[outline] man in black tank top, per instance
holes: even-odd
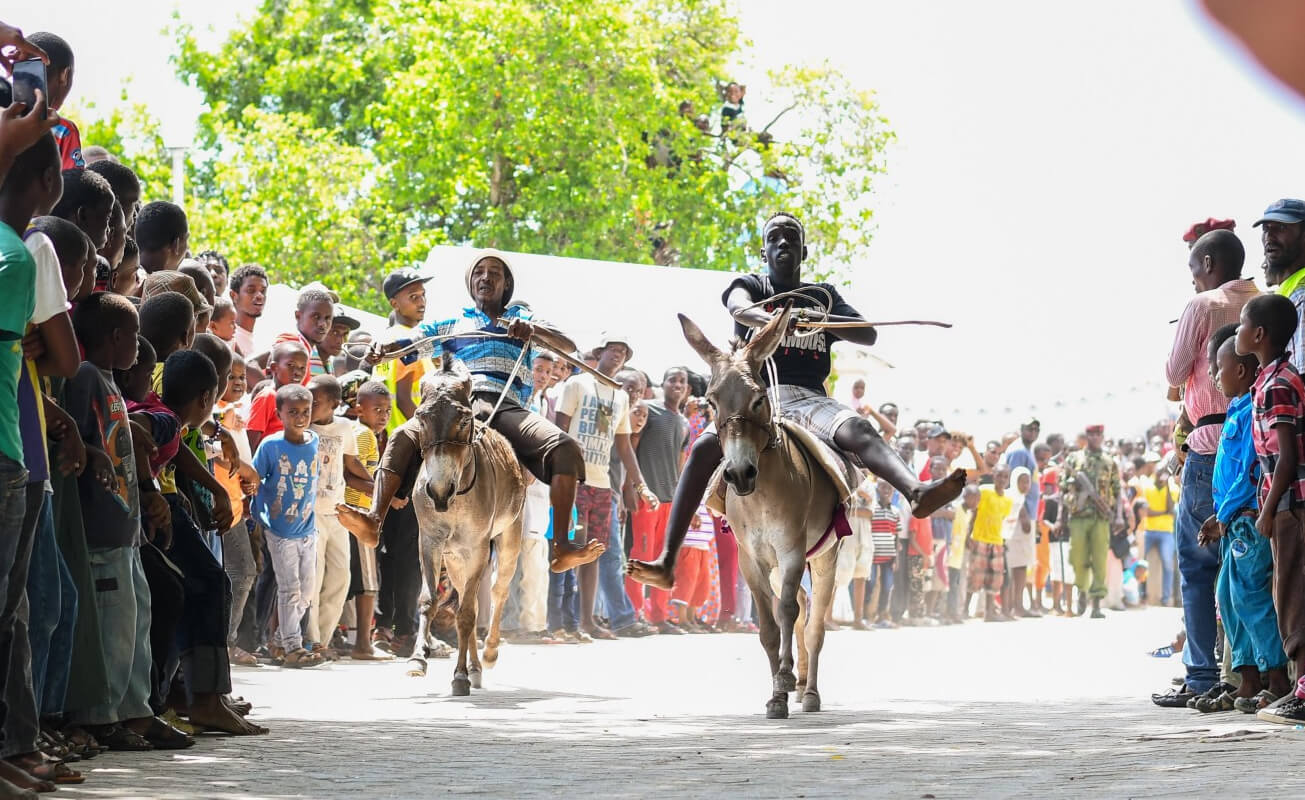
[[[870,326],[796,334],[791,330],[773,355],[782,415],[796,420],[852,460],[888,482],[910,500],[913,515],[921,519],[958,497],[966,481],[963,469],[942,480],[923,484],[876,431],[872,423],[826,395],[823,387],[831,369],[830,345],[839,340],[865,346],[874,345],[878,333]],[[807,255],[804,228],[795,216],[782,213],[769,218],[763,229],[763,252],[768,272],[741,276],[732,281],[721,298],[735,320],[735,333],[742,339],[769,323],[791,298],[795,309],[806,309],[807,318],[864,323],[864,319],[830,284],[801,282],[800,268]],[[631,561],[626,569],[635,579],[667,590],[673,586],[675,557],[723,453],[715,428],[708,428],[695,443],[684,466],[667,521],[665,550],[654,562]],[[754,305],[779,293],[794,291],[799,294],[761,306]]]

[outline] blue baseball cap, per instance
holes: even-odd
[[[1266,209],[1263,216],[1254,223],[1253,227],[1259,227],[1262,223],[1270,221],[1286,223],[1298,223],[1305,222],[1305,200],[1285,198],[1275,202]]]

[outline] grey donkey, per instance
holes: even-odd
[[[481,689],[481,666],[476,637],[477,600],[480,581],[488,579],[491,542],[497,540],[497,579],[493,588],[493,614],[482,660],[491,668],[497,660],[500,641],[499,630],[509,586],[516,569],[522,538],[522,515],[526,481],[525,473],[507,440],[473,416],[471,396],[472,377],[463,364],[445,354],[439,370],[422,378],[422,401],[415,415],[420,421],[421,470],[411,497],[421,532],[419,545],[423,584],[419,605],[417,648],[409,662],[409,675],[424,677],[441,566],[445,567],[460,602],[456,620],[458,652],[452,684],[452,695],[468,696],[472,688]]]

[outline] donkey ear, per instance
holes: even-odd
[[[781,312],[756,333],[746,347],[747,358],[753,365],[759,365],[771,357],[787,333],[790,319],[792,314],[792,301],[789,301]]]
[[[709,366],[713,366],[724,357],[724,353],[709,341],[698,326],[691,320],[683,314],[677,314],[685,337],[690,346],[707,362]]]
[[[455,360],[451,353],[444,351],[441,357],[441,371],[446,372],[453,372],[454,368]]]

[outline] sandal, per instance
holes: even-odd
[[[115,724],[99,730],[96,735],[99,743],[111,751],[136,752],[154,751],[154,747],[148,740],[141,736],[120,725]]]
[[[1267,689],[1264,689],[1252,697],[1239,697],[1235,698],[1234,706],[1237,710],[1247,714],[1254,714],[1270,705],[1278,700],[1279,696]]]
[[[195,739],[173,726],[156,717],[152,717],[143,737],[158,750],[174,750],[187,749],[195,744]]]
[[[593,639],[602,640],[614,641],[621,638],[605,627],[596,626],[587,630],[587,632]]]
[[[1231,711],[1235,709],[1236,698],[1230,692],[1225,691],[1213,697],[1207,696],[1203,696],[1197,699],[1195,703],[1195,709],[1203,713],[1215,713]]]
[[[63,735],[73,749],[84,759],[93,758],[108,749],[101,746],[93,736],[82,728],[77,726],[65,728]]]
[[[259,667],[259,661],[254,655],[237,646],[228,647],[229,660],[232,665],[255,667]]]
[[[312,653],[301,647],[293,651],[286,653],[282,666],[286,668],[298,669],[316,667],[323,663],[322,657],[318,654]]]
[[[57,785],[77,785],[85,782],[85,777],[80,773],[61,761],[53,759],[38,751],[32,754],[8,759],[10,763],[22,769],[36,780],[52,782]]]

